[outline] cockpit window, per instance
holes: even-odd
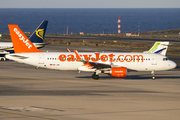
[[[163,58],[163,61],[167,61],[169,59],[167,58]]]

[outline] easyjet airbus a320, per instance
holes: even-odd
[[[35,66],[49,69],[64,70],[76,70],[80,71],[93,72],[92,78],[95,79],[99,79],[99,74],[102,73],[108,74],[114,77],[126,77],[127,73],[128,70],[143,71],[151,71],[152,75],[152,79],[156,79],[155,78],[154,72],[157,71],[169,70],[174,68],[176,67],[176,63],[168,59],[165,55],[161,54],[153,53],[142,53],[120,52],[110,53],[88,52],[77,52],[75,49],[74,52],[43,52],[37,49],[31,42],[24,34],[17,25],[8,25],[9,27],[10,32],[15,52],[16,53],[12,54],[6,55],[6,58],[12,60],[22,63],[23,63]]]

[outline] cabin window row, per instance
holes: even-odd
[[[1,46],[0,48],[12,48],[9,46]]]
[[[86,60],[108,60],[108,58],[97,58],[99,59],[95,58],[88,58],[90,59],[86,58],[87,59],[83,58],[81,59]],[[126,60],[150,60],[150,58],[139,59],[135,58],[137,59],[131,59],[127,58]],[[78,58],[60,58],[60,60],[67,60],[65,59],[71,60],[75,60]],[[125,60],[125,58],[121,58],[117,59],[119,58],[116,58],[112,59],[109,60]],[[59,58],[47,58],[47,60],[59,60]]]

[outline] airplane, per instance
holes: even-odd
[[[108,53],[102,52],[104,53],[98,52],[79,52],[75,50],[73,51],[75,52],[44,52],[37,49],[25,35],[17,25],[8,25],[15,52],[14,54],[10,54],[6,55],[6,58],[12,60],[22,63],[28,64],[34,66],[38,68],[40,67],[49,69],[62,70],[75,70],[80,71],[91,72],[93,73],[92,78],[96,80],[100,79],[99,78],[99,74],[102,73],[110,75],[114,77],[126,77],[128,70],[143,71],[150,71],[152,75],[152,78],[154,81],[155,77],[155,71],[161,71],[168,70],[172,69],[176,67],[176,63],[168,59],[165,55],[152,53],[146,53],[116,52],[106,52]],[[24,38],[23,40],[20,38]]]
[[[48,21],[45,20],[40,23],[42,24],[40,24],[29,38],[29,39],[35,46],[35,47],[39,49],[45,46],[45,43],[43,42],[47,26],[48,22]],[[14,53],[14,50],[12,42],[0,42],[0,60],[3,61],[5,60],[5,55],[10,53]]]

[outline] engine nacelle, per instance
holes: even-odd
[[[126,77],[127,72],[127,68],[125,67],[112,67],[110,73],[111,76],[116,77]]]

